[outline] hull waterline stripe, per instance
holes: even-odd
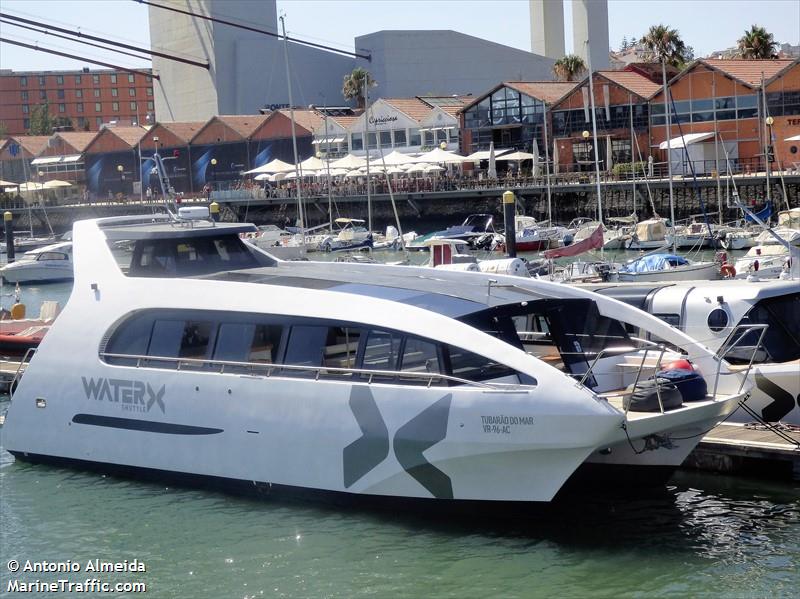
[[[77,414],[71,419],[74,423],[105,427],[166,434],[187,435],[208,435],[222,433],[223,429],[203,427],[126,418],[102,416],[89,414]]]

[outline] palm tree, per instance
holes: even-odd
[[[554,63],[553,72],[557,78],[563,81],[573,81],[587,70],[584,60],[580,56],[573,54],[569,54],[559,59]]]
[[[664,25],[659,24],[651,26],[647,34],[641,38],[640,43],[645,47],[653,62],[662,62],[680,68],[690,59],[690,51],[680,37],[679,32]]]
[[[377,83],[366,69],[357,66],[350,74],[345,75],[343,82],[342,93],[345,99],[356,99],[358,107],[363,109],[366,105],[365,92],[365,81],[368,87],[375,87]]]
[[[743,37],[738,40],[739,53],[742,59],[775,59],[778,57],[777,52],[777,44],[774,40],[773,35],[769,33],[762,27],[753,24],[750,29],[745,31]]]

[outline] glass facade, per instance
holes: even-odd
[[[768,114],[772,116],[790,116],[800,114],[800,91],[786,91],[780,92],[767,93],[766,98]]]
[[[471,151],[486,150],[492,141],[503,146],[513,146],[521,150],[531,150],[535,139],[540,149],[544,145],[544,119],[545,107],[543,102],[509,87],[502,87],[464,112],[464,128],[471,130]]]
[[[678,101],[674,101],[671,116],[672,122],[681,124],[713,121],[716,114],[716,120],[728,120],[754,118],[758,117],[758,97],[755,93],[746,95],[714,98],[697,99]],[[651,104],[651,113],[650,122],[651,126],[666,125],[666,120],[663,102],[656,102]]]
[[[553,132],[555,137],[567,137],[579,134],[585,130],[591,130],[591,117],[586,121],[586,112],[582,109],[552,111]],[[630,112],[631,106],[626,105],[611,105],[609,111],[610,120],[606,118],[605,106],[595,108],[598,133],[619,129],[630,129]],[[633,126],[635,131],[643,131],[647,129],[649,112],[647,104],[633,104]]]

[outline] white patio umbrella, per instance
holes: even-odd
[[[49,181],[45,182],[43,186],[44,189],[50,189],[66,187],[71,187],[72,183],[66,181],[54,179]]]
[[[532,153],[534,157],[533,160],[533,166],[532,173],[534,177],[538,177],[540,173],[538,143],[535,136],[532,141]]]
[[[312,156],[300,162],[300,168],[303,173],[317,171],[322,170],[326,168],[326,163],[320,159],[315,156]]]
[[[520,162],[524,160],[533,160],[535,156],[531,153],[517,151],[512,153],[501,156],[495,159],[498,161],[509,161]]]
[[[606,158],[607,170],[611,172],[613,165],[612,141],[610,135],[606,135]]]
[[[256,181],[270,180],[271,175],[267,173],[262,173],[255,176],[254,179]]]
[[[294,165],[285,162],[277,158],[259,167],[244,172],[243,174],[262,174],[267,173],[288,172],[294,170]]]
[[[487,175],[490,179],[497,179],[496,162],[496,155],[494,145],[491,141],[490,144]]]
[[[386,173],[389,174],[404,174],[406,171],[401,168],[397,166],[392,166],[387,168]]]
[[[419,164],[415,164],[406,169],[406,173],[417,174],[426,172],[426,165],[421,163]]]
[[[343,176],[346,178],[353,178],[362,177],[366,174],[357,169],[348,172]]]
[[[352,154],[348,154],[342,158],[335,160],[330,163],[331,168],[344,168],[350,170],[359,168],[366,165],[366,159],[363,157],[356,156]]]
[[[44,186],[40,183],[29,181],[30,182],[23,183],[18,186],[20,192],[37,191],[43,189]]]
[[[387,166],[397,166],[407,164],[412,164],[418,161],[416,158],[395,150],[386,155],[382,159],[379,157],[371,162],[371,163],[375,162],[379,164],[385,164]]]
[[[432,150],[421,155],[416,162],[435,163],[462,163],[468,161],[466,157],[447,151],[437,147]]]
[[[19,184],[16,183],[7,181],[0,179],[0,187],[15,187]]]
[[[424,172],[440,172],[446,170],[445,168],[434,164],[429,164],[424,167]]]

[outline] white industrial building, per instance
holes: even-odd
[[[343,78],[357,65],[367,68],[379,84],[372,94],[384,97],[402,97],[479,93],[503,80],[551,80],[554,60],[563,55],[563,10],[561,11],[560,32],[546,27],[534,31],[535,16],[541,13],[557,25],[561,0],[531,0],[533,53],[448,30],[380,31],[355,38],[359,54],[370,55],[370,60],[293,43],[289,47],[294,105],[340,105],[344,102],[341,91]],[[153,56],[153,71],[161,76],[154,86],[156,119],[162,121],[198,121],[220,114],[252,114],[263,108],[277,108],[289,105],[283,42],[279,38],[149,6],[151,45],[160,51],[210,62],[209,70]],[[175,8],[248,25],[272,32],[278,33],[276,0],[161,0]],[[591,0],[581,18],[585,27],[607,13],[606,0]],[[605,28],[605,63],[592,54],[593,68],[604,68],[608,64],[606,17]]]

